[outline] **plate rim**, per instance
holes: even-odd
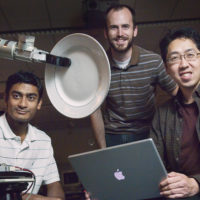
[[[68,35],[64,37],[56,43],[56,44],[51,51],[52,54],[56,55],[54,52],[57,47],[64,41],[78,37],[82,39],[87,38],[93,44],[100,49],[100,50],[102,54],[105,59],[104,62],[105,62],[107,66],[102,66],[107,69],[106,70],[107,74],[106,81],[107,79],[107,83],[104,84],[104,88],[100,89],[104,92],[98,95],[100,95],[101,96],[95,95],[95,96],[92,100],[85,105],[80,107],[68,105],[64,101],[61,97],[56,88],[55,80],[55,76],[56,66],[53,66],[49,64],[46,64],[45,71],[45,85],[47,93],[47,95],[51,103],[56,109],[59,112],[65,116],[71,118],[83,118],[88,116],[97,110],[101,105],[105,99],[108,93],[110,85],[111,77],[111,73],[109,60],[107,55],[104,49],[98,41],[90,35],[82,33],[74,33]],[[58,92],[56,94],[52,94],[53,90]],[[61,107],[57,105],[60,103],[64,103]],[[96,93],[100,90],[98,86]]]

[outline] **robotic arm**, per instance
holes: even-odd
[[[68,58],[52,55],[45,51],[37,49],[38,48],[34,47],[35,37],[33,36],[25,36],[21,35],[18,42],[5,40],[0,38],[0,58],[4,58],[6,59],[26,61],[29,62],[46,63],[58,66],[65,67],[69,67],[71,64],[71,60]]]

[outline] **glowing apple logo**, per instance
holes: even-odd
[[[114,172],[114,177],[118,180],[124,180],[125,178],[125,177],[122,172],[121,170],[120,172],[118,168],[116,172]]]

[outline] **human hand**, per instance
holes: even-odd
[[[90,193],[85,190],[84,191],[85,195],[85,199],[88,200],[98,200],[95,198],[91,198],[91,197]]]
[[[85,195],[85,199],[87,200],[91,200],[90,197],[89,193],[88,192],[84,190]]]
[[[160,184],[160,193],[161,195],[166,197],[167,198],[181,198],[193,196],[199,192],[199,186],[195,179],[194,178],[190,178],[183,174],[174,172],[172,172],[167,175],[167,176]]]

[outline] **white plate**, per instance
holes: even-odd
[[[46,64],[45,73],[45,82],[47,93],[51,102],[56,109],[61,113],[66,116],[72,118],[82,118],[90,115],[101,105],[107,94],[109,89],[111,75],[110,70],[110,66],[108,58],[103,48],[97,40],[90,36],[85,34],[80,33],[76,33],[67,36],[61,39],[54,47],[51,52],[51,54],[59,56],[66,57],[71,59],[71,67],[59,67],[48,64]]]

